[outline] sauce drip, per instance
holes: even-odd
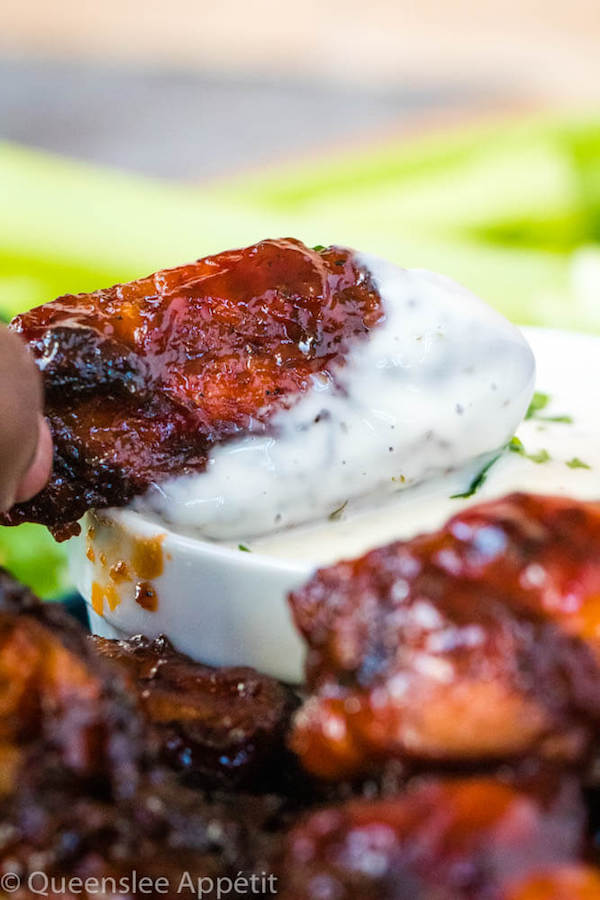
[[[136,539],[133,544],[133,549],[131,557],[131,564],[136,574],[141,578],[147,580],[154,579],[162,574],[164,566],[164,562],[162,544],[166,535],[162,534],[153,538],[143,539]]]
[[[162,575],[164,568],[163,543],[167,534],[161,533],[149,538],[137,537],[123,530],[115,534],[100,514],[90,513],[90,519],[94,522],[86,531],[86,556],[94,565],[95,578],[92,584],[91,595],[92,609],[102,617],[105,612],[105,603],[112,613],[124,600],[128,603],[133,600],[147,611],[156,611],[158,604],[157,591],[152,581]]]
[[[136,583],[135,596],[135,601],[144,609],[151,612],[155,612],[158,607],[158,598],[156,590],[151,583],[145,581]]]

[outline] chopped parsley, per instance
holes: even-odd
[[[250,548],[243,544],[239,544],[238,546],[238,550],[245,552],[251,552]]]
[[[486,480],[488,473],[491,468],[501,457],[505,450],[516,453],[524,457],[537,464],[542,464],[550,461],[552,457],[545,447],[534,453],[528,453],[521,439],[515,435],[510,440],[505,446],[502,451],[488,462],[473,479],[466,491],[458,494],[451,495],[450,499],[465,499],[471,497],[479,490]],[[591,468],[576,458],[567,463],[570,467],[575,468],[581,467],[586,468]],[[548,395],[542,395],[544,398]],[[542,402],[538,400],[538,404]]]
[[[518,453],[521,455],[525,456],[526,454],[525,448],[521,440],[515,435],[511,439],[508,443],[507,447],[510,451]]]
[[[477,475],[474,477],[466,491],[458,494],[451,495],[450,499],[465,499],[471,497],[479,490],[486,480],[488,472],[501,456],[501,454],[498,454],[484,465]]]
[[[527,452],[523,443],[516,435],[507,443],[507,448],[512,452],[517,453],[535,463],[540,464],[547,462],[552,458],[546,449],[542,449],[535,453],[529,453]]]
[[[347,499],[342,505],[332,512],[330,513],[328,517],[330,521],[334,521],[340,519],[348,503]]]
[[[312,249],[317,252],[321,252],[325,250],[326,249],[324,245],[316,244]]]
[[[540,415],[541,412],[546,409],[551,399],[550,395],[542,392],[535,392],[525,415],[526,420],[534,419],[552,423],[573,424],[573,417],[569,415],[556,415],[552,416]]]
[[[555,416],[545,416],[537,417],[541,420],[546,422],[555,423],[573,424],[573,420],[572,416],[568,415],[559,415]]]
[[[565,463],[569,468],[576,469],[580,468],[585,469],[591,469],[591,466],[583,461],[577,457],[575,457]]]
[[[539,464],[545,463],[551,460],[551,456],[546,449],[542,449],[536,453],[529,454],[525,454],[526,458],[527,458],[533,462]]]
[[[525,416],[526,420],[537,417],[538,413],[545,409],[550,401],[550,395],[536,391],[533,396]]]

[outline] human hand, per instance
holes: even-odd
[[[30,499],[44,487],[50,475],[52,464],[52,440],[48,426],[43,416],[43,391],[41,378],[36,366],[20,338],[4,328],[0,328],[0,511],[6,511],[15,503]]]

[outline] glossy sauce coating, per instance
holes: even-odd
[[[307,676],[312,695],[298,715],[292,743],[308,770],[331,779],[371,769],[392,758],[421,762],[482,762],[538,755],[565,765],[585,758],[600,721],[600,504],[540,496],[514,495],[465,510],[438,532],[391,545],[321,571],[290,598],[295,621],[308,642]]]
[[[45,891],[51,897],[117,896],[113,889],[82,888],[85,878],[112,879],[122,897],[145,895],[157,899],[166,891],[124,889],[118,878],[131,879],[134,871],[140,883],[154,885],[159,877],[170,886],[167,897],[175,897],[183,872],[188,872],[195,885],[196,879],[247,872],[270,852],[273,803],[235,793],[214,797],[201,790],[185,789],[161,761],[157,739],[139,704],[127,673],[95,651],[87,633],[59,603],[42,603],[0,570],[0,875],[20,873],[22,886],[14,896],[31,898],[35,894],[25,886],[31,872],[41,872],[58,887]]]
[[[585,818],[580,775],[544,771],[544,766],[502,767],[494,777],[424,778],[357,785],[340,784],[321,790],[308,778],[285,780],[289,761],[282,739],[295,698],[282,684],[248,669],[214,669],[194,663],[176,652],[163,638],[152,642],[141,637],[124,642],[92,640],[60,604],[42,603],[0,570],[0,806],[1,810],[0,873],[42,871],[52,878],[129,877],[165,878],[174,898],[184,873],[205,889],[209,878],[223,877],[225,886],[243,874],[274,873],[276,879],[250,893],[293,900],[587,900],[597,897],[598,872],[583,865]],[[199,779],[200,789],[186,789],[160,759]]]
[[[148,718],[157,731],[164,758],[175,767],[205,784],[238,785],[259,782],[275,775],[270,769],[287,764],[283,738],[296,700],[291,691],[271,678],[246,667],[214,668],[197,663],[175,650],[166,638],[160,637],[152,641],[139,635],[127,641],[115,641],[94,637],[94,645],[101,655],[114,661],[131,676],[133,687]]]
[[[348,900],[504,900],[504,885],[538,869],[574,859],[582,842],[582,815],[574,785],[561,787],[555,795],[524,791],[489,778],[431,781],[396,796],[374,801],[353,801],[339,807],[316,812],[294,828],[286,840],[287,852],[283,863],[285,900],[319,900],[323,897]]]
[[[582,865],[571,865],[573,866],[557,867],[532,876],[508,891],[504,900],[600,900],[600,870]]]
[[[204,468],[210,447],[248,429],[263,430],[272,414],[308,388],[311,376],[341,362],[351,341],[365,334],[382,316],[380,298],[350,251],[338,248],[313,251],[294,239],[268,240],[239,251],[230,251],[136,281],[90,294],[69,295],[17,317],[11,326],[26,339],[43,374],[47,396],[46,408],[55,441],[54,475],[48,487],[30,503],[15,506],[7,520],[11,525],[26,520],[43,522],[59,533],[89,508],[123,504],[156,480]]]

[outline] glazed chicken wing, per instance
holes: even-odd
[[[114,877],[138,875],[168,878],[171,886],[168,896],[178,897],[177,885],[184,870],[195,878],[252,872],[254,865],[266,867],[277,806],[268,798],[251,798],[234,794],[215,797],[185,788],[158,761],[156,742],[119,667],[97,654],[81,628],[56,604],[42,604],[0,572],[0,872],[18,873],[24,881],[30,872],[42,870],[47,876]],[[31,896],[26,890],[14,896]]]
[[[197,663],[177,652],[163,636],[152,641],[138,635],[128,641],[115,641],[93,637],[94,645],[101,654],[115,661],[129,673],[142,706],[157,731],[165,760],[194,779],[194,783],[228,786],[250,785],[255,789],[263,784],[274,785],[282,769],[293,764],[286,754],[284,739],[293,709],[297,706],[295,694],[274,679],[245,667],[214,668]]]
[[[553,867],[531,876],[507,890],[506,895],[502,900],[600,900],[600,870],[584,865],[573,865],[561,867]]]
[[[374,801],[352,801],[339,807],[320,810],[298,824],[288,835],[282,869],[285,900],[374,900],[503,900],[505,886],[536,871],[560,863],[570,863],[582,847],[583,817],[577,790],[571,783],[525,791],[489,778],[427,781],[397,796]]]
[[[19,775],[31,765],[42,773],[58,768],[75,784],[86,784],[91,780],[101,785],[112,796],[125,796],[135,791],[140,773],[144,768],[147,749],[144,739],[145,732],[133,697],[121,680],[114,679],[111,667],[95,656],[80,628],[70,616],[55,604],[43,604],[0,569],[0,752],[4,761],[2,768],[2,793],[7,797],[20,786]]]
[[[589,900],[596,896],[597,872],[582,865],[587,824],[579,778],[540,764],[501,768],[495,777],[415,778],[406,785],[362,784],[370,799],[347,799],[359,786],[340,783],[328,789],[330,806],[314,811],[328,792],[310,789],[302,799],[241,793],[230,768],[237,753],[245,790],[261,792],[266,767],[286,767],[281,738],[292,702],[286,688],[248,669],[209,669],[180,656],[165,641],[139,638],[125,642],[91,641],[59,605],[42,603],[0,571],[0,874],[42,871],[49,876],[111,878],[144,877],[168,879],[168,891],[149,895],[176,897],[183,873],[204,881],[203,896],[212,897],[206,879],[273,876],[262,896],[280,895],[288,900],[521,900],[549,897]],[[563,691],[552,709],[575,708],[575,680],[594,675],[594,656],[584,674],[575,647],[590,650],[582,637],[569,636],[553,647],[565,679],[535,688],[536,702],[549,703],[550,690]],[[191,790],[161,764],[173,736],[203,779],[220,785],[220,791]],[[529,643],[514,644],[512,623],[501,649],[529,649]],[[467,624],[459,619],[450,632],[459,647]],[[577,717],[570,711],[564,740],[572,742]],[[344,626],[340,586],[330,595]],[[339,740],[336,720],[326,720],[328,739]],[[373,690],[372,669],[362,669],[363,683]],[[423,605],[419,626],[434,620]],[[359,603],[355,609],[363,626],[370,623]],[[515,682],[525,694],[531,688],[525,678]],[[432,668],[419,663],[417,671],[431,677]],[[301,806],[314,808],[306,818],[299,819]],[[345,712],[357,709],[349,692]],[[331,766],[331,749],[323,744],[324,757]],[[361,585],[375,598],[372,580]],[[547,625],[562,636],[561,625],[551,621]],[[490,506],[472,512],[484,519]],[[552,740],[535,744],[541,754]],[[440,645],[432,629],[431,651]],[[390,574],[379,566],[383,584]],[[585,690],[598,690],[592,678]],[[521,624],[528,636],[529,618]]]
[[[46,489],[30,502],[16,505],[4,521],[9,525],[32,520],[49,526],[60,539],[76,532],[74,523],[87,509],[122,505],[154,483],[173,475],[203,470],[211,447],[251,428],[254,432],[267,429],[270,417],[308,387],[312,376],[342,362],[351,341],[364,335],[382,316],[380,297],[350,251],[338,248],[312,250],[294,239],[268,240],[242,250],[227,252],[126,284],[88,294],[68,295],[17,317],[11,327],[25,338],[42,372],[46,391],[46,412],[53,435],[55,450],[53,477]]]
[[[290,598],[296,623],[308,642],[307,680],[312,695],[297,715],[292,743],[308,771],[332,779],[368,772],[391,758],[423,763],[477,764],[535,755],[564,765],[585,759],[600,722],[600,504],[537,496],[515,495],[462,511],[438,532],[388,546],[320,571]]]

